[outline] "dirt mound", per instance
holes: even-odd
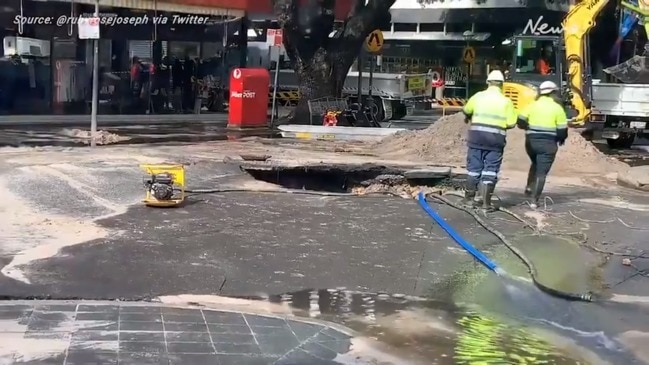
[[[442,117],[429,127],[423,130],[401,132],[383,139],[374,146],[375,153],[385,157],[415,161],[424,161],[433,164],[455,166],[466,166],[466,134],[469,126],[464,123],[464,117],[461,112],[453,115]],[[553,169],[553,173],[602,173],[619,172],[628,168],[626,164],[605,155],[594,147],[590,142],[577,133],[571,132],[564,146],[560,147]],[[504,167],[508,169],[526,171],[529,167],[529,160],[524,148],[525,132],[519,129],[512,129],[507,136],[507,146],[505,150]]]
[[[375,145],[375,152],[381,155],[416,161],[429,161],[438,164],[446,164],[456,166],[461,166],[465,164],[466,156],[466,132],[468,127],[464,122],[464,117],[462,113],[452,115],[439,118],[436,122],[424,130],[399,132],[394,135],[386,137]]]
[[[97,145],[105,145],[117,143],[123,141],[129,140],[130,137],[121,136],[116,134],[101,130],[96,132],[95,139]],[[91,132],[86,130],[72,129],[64,129],[59,133],[65,136],[70,137],[73,139],[78,140],[86,144],[90,144],[91,140]]]

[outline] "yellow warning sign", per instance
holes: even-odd
[[[373,53],[378,53],[382,50],[384,43],[384,38],[381,30],[377,29],[370,33],[366,39],[365,45],[368,52]]]
[[[465,47],[463,53],[463,61],[466,63],[472,64],[475,60],[475,49],[472,47]]]

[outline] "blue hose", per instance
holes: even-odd
[[[551,288],[540,282],[537,278],[537,273],[531,261],[521,252],[510,243],[501,233],[490,227],[478,217],[476,213],[450,202],[442,197],[435,197],[448,205],[468,213],[485,229],[500,239],[506,247],[512,251],[528,268],[533,282],[539,289],[548,294],[564,299],[574,301],[582,301],[589,302],[593,301],[593,297],[591,293],[573,293]],[[506,272],[474,247],[467,242],[444,221],[427,203],[424,193],[420,192],[418,195],[418,200],[419,204],[426,213],[455,240],[458,244],[490,270],[501,276],[508,276]]]
[[[490,270],[499,274],[505,273],[499,268],[497,264],[492,261],[481,252],[474,247],[461,237],[438,213],[434,211],[426,201],[425,194],[421,191],[418,195],[418,203],[427,214],[454,240],[464,249]]]

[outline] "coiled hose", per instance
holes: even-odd
[[[470,209],[452,202],[440,195],[428,195],[438,201],[454,208],[465,212],[472,216],[476,222],[486,230],[495,236],[526,265],[534,285],[542,291],[550,295],[560,298],[572,301],[576,301],[593,302],[593,297],[591,293],[573,293],[560,290],[549,287],[538,280],[537,272],[532,262],[519,250],[500,232],[489,225],[474,211]],[[423,210],[459,244],[470,254],[492,271],[501,276],[506,275],[505,271],[499,267],[478,250],[467,242],[434,211],[427,202],[425,194],[421,191],[418,196],[418,201]]]

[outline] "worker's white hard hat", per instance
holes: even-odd
[[[504,76],[502,72],[498,70],[493,70],[495,71],[490,72],[488,76],[486,81],[488,82],[492,81],[499,82],[503,82],[505,81]]]
[[[539,93],[542,95],[548,94],[558,90],[558,87],[554,82],[550,81],[546,81],[542,82],[539,88]]]

